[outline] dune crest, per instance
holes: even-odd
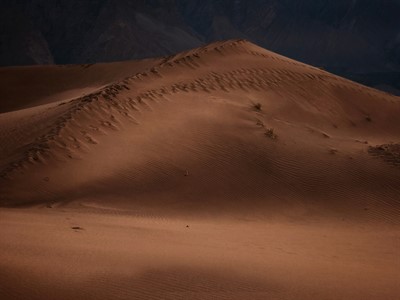
[[[399,98],[360,85],[320,70],[275,54],[243,40],[216,43],[160,60],[156,64],[149,60],[147,69],[142,66],[140,72],[132,71],[132,75],[106,85],[87,95],[66,101],[60,98],[57,102],[21,111],[1,114],[2,140],[12,131],[14,136],[3,148],[4,154],[1,163],[1,200],[4,205],[74,201],[103,201],[108,195],[117,193],[120,200],[110,204],[136,207],[142,196],[152,209],[159,203],[172,201],[169,191],[182,200],[173,205],[174,210],[208,210],[208,201],[220,209],[228,204],[223,195],[230,201],[228,210],[232,213],[248,206],[249,202],[267,212],[272,207],[281,214],[289,207],[298,206],[294,214],[300,216],[314,210],[328,214],[339,212],[358,217],[396,222],[399,190],[398,183],[399,170],[369,156],[367,147],[395,140],[400,129],[398,114],[400,107]],[[377,206],[372,215],[363,209],[372,205]],[[378,188],[375,178],[380,178],[385,188]],[[347,201],[334,200],[345,195]],[[183,177],[187,169],[191,176]]]

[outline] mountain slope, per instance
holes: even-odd
[[[34,41],[44,39],[49,50],[57,63],[88,63],[148,57],[178,52],[203,42],[231,38],[246,38],[281,54],[315,65],[347,71],[358,72],[364,71],[375,72],[398,67],[397,53],[400,3],[398,0],[381,1],[377,0],[364,1],[330,0],[319,2],[312,0],[293,1],[289,0],[279,1],[275,0],[237,1],[222,0],[217,2],[209,0],[203,1],[114,1],[110,0],[94,1],[61,1],[54,3],[43,0],[37,0],[27,3],[5,1],[3,5],[2,22],[4,22],[3,33],[18,40]],[[26,32],[36,32],[41,36],[33,39],[31,34],[20,35],[21,29]],[[11,47],[2,51],[11,55],[15,48]]]

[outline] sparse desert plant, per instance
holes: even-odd
[[[265,127],[265,125],[263,121],[258,119],[257,118],[257,122],[256,125],[261,127]]]
[[[262,104],[260,103],[254,103],[253,106],[256,111],[261,111],[262,109]]]
[[[274,132],[274,129],[272,128],[268,128],[267,130],[266,128],[265,135],[268,137],[275,140],[276,138],[277,140],[277,136]]]

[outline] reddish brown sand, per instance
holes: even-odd
[[[0,117],[0,276],[0,299],[400,299],[400,160],[398,143],[400,139],[400,98],[374,90],[270,52],[245,41],[227,41],[213,44],[168,58],[87,66],[8,68],[0,69],[1,86],[4,91]]]

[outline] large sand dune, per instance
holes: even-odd
[[[348,299],[398,299],[400,275],[400,145],[400,98],[368,88],[313,67],[294,61],[241,40],[216,43],[163,59],[84,66],[19,68],[3,68],[0,73],[5,93],[0,116],[0,230],[0,294],[6,299]]]

